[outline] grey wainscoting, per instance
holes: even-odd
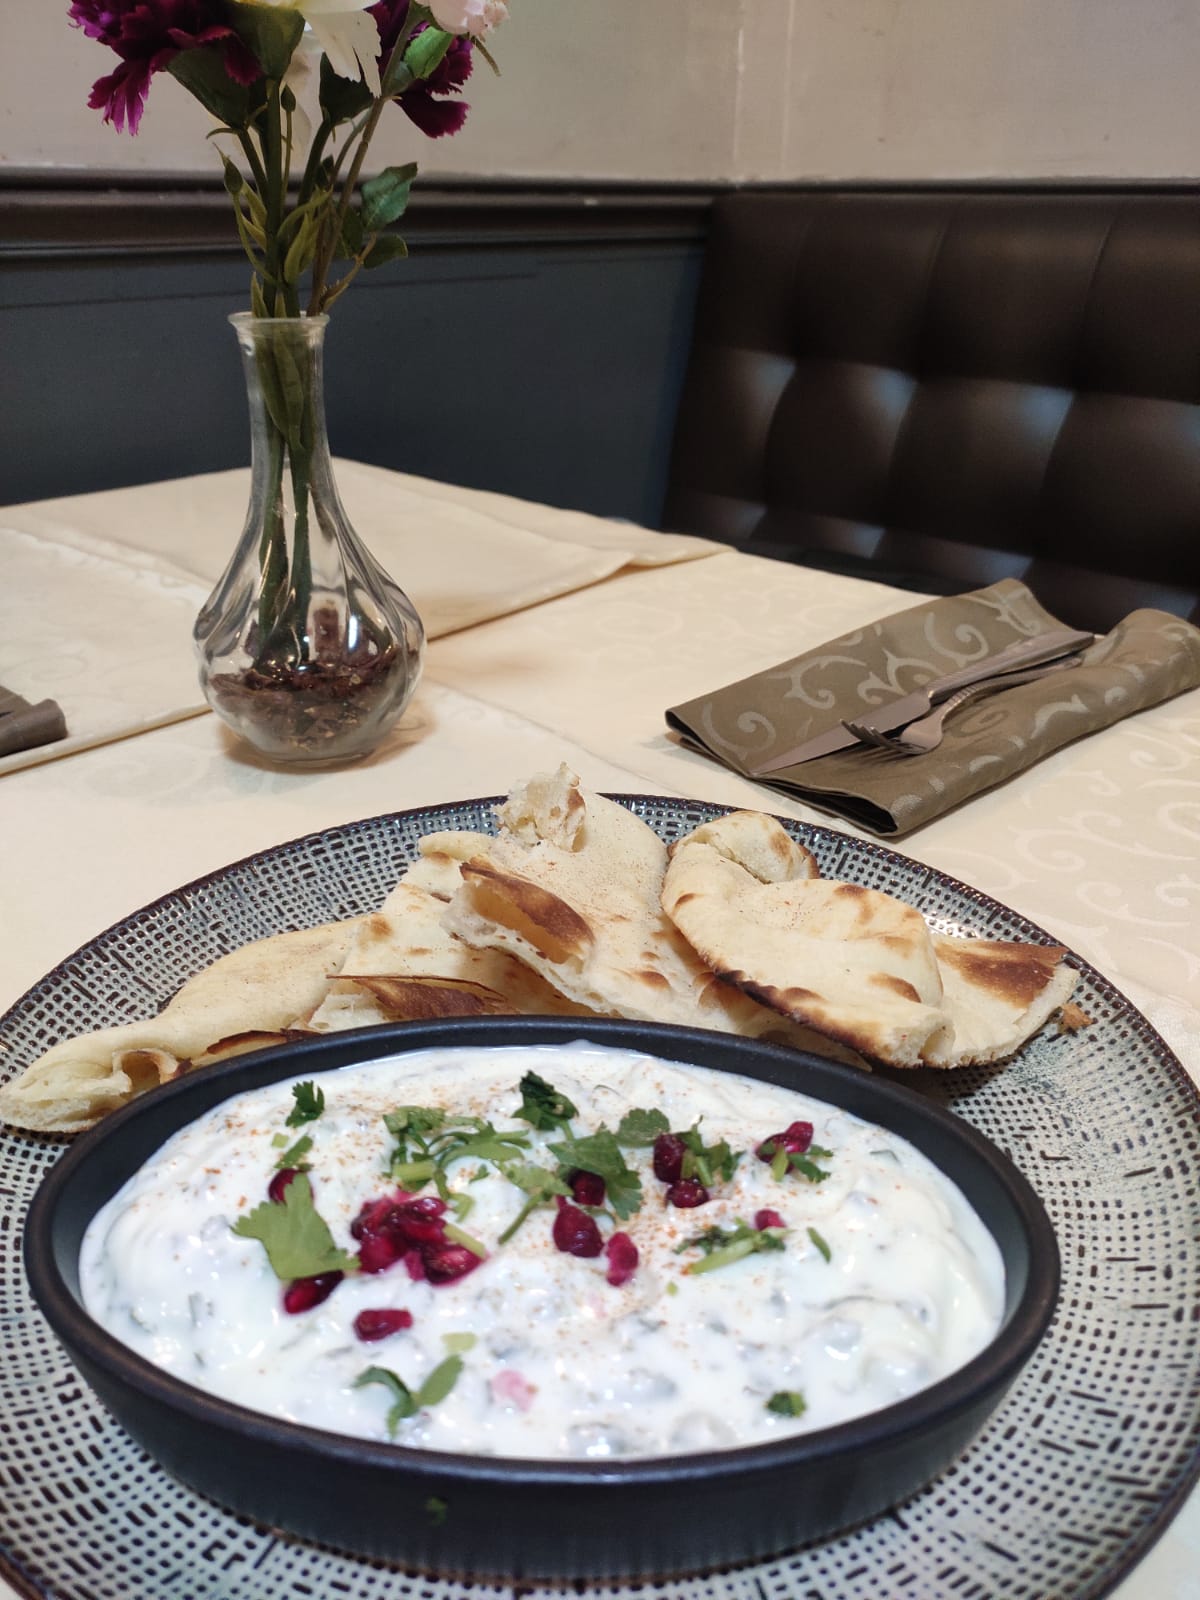
[[[403,228],[411,252],[408,260],[360,279],[334,310],[326,352],[328,425],[334,453],[416,473],[656,525],[664,497],[672,431],[689,344],[711,189],[604,185],[478,185],[441,181],[418,187]],[[9,173],[0,178],[0,504],[87,491],[246,464],[248,433],[239,357],[225,316],[247,304],[247,269],[233,242],[227,199],[213,182]]]

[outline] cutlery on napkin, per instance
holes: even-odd
[[[1018,580],[1005,579],[977,591],[920,602],[750,677],[669,709],[665,719],[687,747],[701,751],[743,775],[853,821],[876,834],[899,837],[1020,772],[1069,743],[1200,684],[1200,630],[1176,616],[1150,609],[1137,610],[1085,648],[1072,671],[1005,688],[956,713],[936,750],[896,763],[889,753],[860,743],[842,725],[844,721],[888,722],[885,712],[909,692],[982,665],[990,676],[989,660],[1011,646],[1067,631]],[[826,752],[797,762],[796,753],[823,740]]]
[[[48,699],[33,704],[12,691],[0,686],[0,757],[48,744],[66,737],[67,730],[63,712],[55,701]]]

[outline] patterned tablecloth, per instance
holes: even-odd
[[[355,520],[433,624],[425,678],[401,724],[374,757],[347,771],[301,775],[273,770],[238,746],[214,717],[196,712],[187,625],[220,559],[198,553],[206,494],[232,506],[243,482],[199,480],[0,512],[0,566],[23,592],[25,611],[54,620],[56,651],[29,654],[9,626],[20,611],[9,578],[0,591],[0,681],[31,697],[92,698],[97,723],[110,713],[129,662],[152,663],[161,692],[102,743],[1,775],[0,1012],[76,946],[147,901],[244,855],[311,831],[388,811],[499,792],[530,773],[567,760],[593,788],[665,794],[754,807],[823,823],[829,819],[681,748],[665,731],[664,708],[808,648],[914,600],[883,586],[780,565],[712,547],[654,544],[659,536],[570,514],[352,468],[343,488]],[[1145,1013],[1200,1082],[1200,690],[1174,700],[1060,751],[1031,771],[908,837],[902,852],[975,886],[1022,913],[1090,961]],[[1121,1600],[1200,1597],[1200,1499],[1196,1495],[1117,1593]],[[391,502],[400,520],[436,518],[438,538],[411,534],[409,568],[378,537]],[[494,541],[495,562],[463,564],[463,551]],[[633,566],[659,555],[671,564]],[[140,715],[147,730],[128,737]]]

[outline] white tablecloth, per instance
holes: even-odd
[[[193,716],[0,775],[0,838],[7,842],[0,885],[0,1012],[76,946],[152,898],[242,856],[318,828],[392,810],[502,792],[514,781],[566,759],[593,788],[697,797],[826,822],[831,819],[747,782],[671,741],[662,722],[665,707],[759,669],[916,599],[883,586],[788,567],[709,547],[653,545],[657,535],[485,495],[474,500],[444,572],[427,549],[421,582],[389,562],[418,602],[459,621],[430,645],[425,678],[401,724],[372,759],[345,771],[299,775],[271,769],[237,744],[212,715]],[[1192,693],[1086,740],[905,840],[904,852],[970,883],[1020,911],[1093,963],[1147,1014],[1199,1080],[1200,1073],[1200,692]],[[35,568],[48,583],[35,599],[42,612],[58,597],[64,637],[74,629],[81,659],[102,643],[110,661],[128,660],[129,623],[80,601],[109,579],[127,597],[153,592],[187,622],[219,559],[209,543],[199,557],[200,511],[182,528],[173,511],[194,501],[194,481],[119,492],[119,530],[111,497],[100,495],[0,512],[0,562],[16,551],[21,584]],[[1200,1497],[1195,1496],[1118,1592],[1119,1600],[1200,1597]],[[459,516],[463,493],[370,471],[372,505],[446,504]],[[505,589],[493,565],[463,556],[509,530],[539,542],[507,541],[528,560]],[[40,659],[0,655],[0,681],[38,698],[50,692]],[[154,642],[179,677],[167,700],[186,698],[191,646],[181,625],[179,643]],[[223,505],[237,501],[241,484],[207,482]],[[671,565],[634,567],[657,553]]]

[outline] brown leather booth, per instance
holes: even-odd
[[[736,192],[715,202],[674,445],[663,527],[715,536],[756,553],[881,579],[928,592],[956,592],[1010,576],[1024,579],[1047,608],[1072,624],[1104,629],[1137,606],[1152,605],[1200,621],[1200,195],[1187,192],[854,191]]]

